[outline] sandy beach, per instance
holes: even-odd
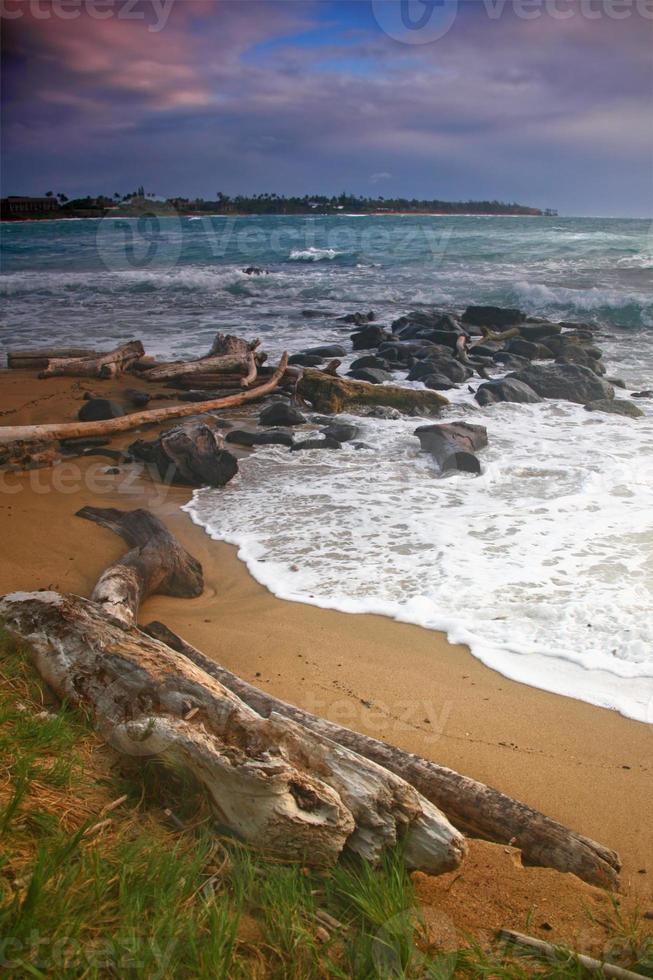
[[[157,513],[204,566],[204,595],[191,601],[155,596],[143,605],[141,621],[161,620],[211,657],[263,689],[349,727],[375,735],[490,784],[619,851],[623,861],[622,890],[646,907],[653,901],[653,732],[650,727],[588,704],[511,682],[474,659],[465,647],[448,644],[446,636],[376,616],[343,614],[278,599],[253,580],[232,546],[213,541],[180,510],[190,491],[156,485],[133,464],[111,474],[112,461],[98,455],[23,474],[2,474],[0,502],[3,560],[0,566],[0,593],[50,587],[87,596],[102,569],[125,549],[115,535],[75,518],[75,512],[86,503],[129,509],[145,505]],[[73,419],[85,390],[96,390],[92,382],[52,379],[42,382],[24,370],[0,373],[0,420],[3,425]],[[529,872],[555,892],[562,888],[563,877],[552,872]],[[126,383],[104,383],[102,393],[119,395]],[[111,446],[123,447],[139,436],[129,432]],[[482,845],[488,853],[511,850]],[[573,887],[588,889],[573,878]]]

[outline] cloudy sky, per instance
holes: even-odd
[[[228,194],[262,192],[383,194],[451,199],[494,198],[557,208],[564,214],[653,216],[653,0],[371,0],[308,2],[302,0],[3,0],[3,194],[58,192],[69,194],[128,192],[141,183],[156,194],[214,197],[218,189]]]

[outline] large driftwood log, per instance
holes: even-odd
[[[51,359],[68,359],[72,358],[85,359],[101,357],[106,353],[84,348],[36,348],[23,350],[10,350],[7,354],[7,365],[9,369],[22,369],[41,370],[47,367],[48,363]]]
[[[250,353],[244,355],[232,354],[207,357],[190,361],[165,364],[152,368],[141,375],[145,380],[152,382],[159,382],[182,376],[186,377],[190,375],[214,373],[220,374],[236,373],[239,377],[247,375],[250,370]]]
[[[407,414],[420,415],[437,415],[442,407],[449,404],[448,400],[438,392],[388,385],[377,385],[360,381],[347,380],[325,372],[312,369],[305,369],[297,385],[297,395],[311,403],[316,411],[335,414],[362,406],[378,405],[393,407]]]
[[[122,511],[111,508],[99,508],[88,506],[77,512],[77,516],[91,521],[121,536],[132,549],[104,571],[96,584],[91,597],[106,613],[128,625],[134,625],[141,602],[149,595],[155,593],[183,597],[197,597],[203,593],[203,578],[201,564],[181,546],[162,523],[147,510]]]
[[[47,365],[39,375],[40,379],[57,376],[90,377],[105,379],[114,378],[145,354],[142,342],[134,340],[111,351],[91,358],[54,358],[49,360]]]
[[[101,730],[117,750],[132,755],[162,754],[187,768],[206,786],[222,822],[246,840],[280,857],[320,864],[334,862],[345,848],[374,863],[401,840],[408,865],[435,874],[456,868],[465,854],[465,841],[436,807],[395,774],[289,719],[272,713],[265,719],[188,658],[133,626],[142,597],[155,590],[194,596],[201,588],[201,569],[153,515],[140,511],[131,514],[87,507],[79,514],[121,535],[134,549],[103,573],[90,600],[52,592],[16,593],[0,598],[0,615],[9,629],[29,644],[38,670],[59,696],[91,710]]]
[[[320,864],[333,863],[345,848],[374,863],[401,839],[409,866],[437,874],[457,867],[465,852],[465,841],[441,813],[403,780],[371,762],[277,714],[264,719],[213,678],[162,643],[110,617],[96,602],[52,592],[15,593],[0,599],[0,613],[8,629],[29,644],[37,670],[60,697],[91,710],[102,733],[118,751],[132,755],[159,754],[190,771],[207,789],[221,822],[246,841],[280,858]]]
[[[431,454],[438,464],[441,474],[453,470],[481,474],[481,465],[474,451],[486,447],[488,443],[487,430],[484,426],[463,422],[419,426],[413,434],[419,438],[422,450]]]
[[[462,832],[501,844],[509,844],[519,848],[526,863],[572,873],[591,884],[615,889],[618,885],[621,863],[617,853],[571,830],[534,809],[488,786],[445,767],[376,739],[350,730],[277,699],[251,685],[195,649],[162,624],[156,622],[145,627],[146,632],[181,653],[223,684],[262,716],[274,713],[291,719],[312,731],[319,733],[400,775],[447,815],[449,820]]]
[[[94,437],[108,435],[131,430],[148,425],[238,406],[260,398],[276,389],[286,369],[288,355],[284,353],[276,370],[264,384],[234,395],[197,403],[191,403],[135,413],[117,418],[99,422],[49,423],[37,425],[17,426],[0,426],[0,448],[9,444],[20,444],[17,448],[27,451],[26,444],[36,441]]]

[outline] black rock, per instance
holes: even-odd
[[[622,389],[626,389],[626,384],[624,380],[619,378],[610,376],[606,376],[605,379],[606,381],[614,386]]]
[[[150,402],[152,395],[148,392],[137,389],[125,389],[124,396],[130,404],[137,408],[143,408]]]
[[[261,445],[280,445],[291,447],[294,442],[294,437],[292,431],[288,429],[278,428],[274,428],[261,432],[239,429],[234,429],[228,432],[226,436],[226,441],[228,442],[250,447]]]
[[[375,320],[375,314],[372,310],[365,313],[357,312],[350,314],[343,315],[337,319],[341,322],[358,326],[362,326]]]
[[[392,375],[388,372],[377,368],[363,368],[348,372],[348,376],[354,379],[368,382],[374,384],[378,384],[392,379]]]
[[[298,353],[289,357],[288,362],[289,365],[297,365],[307,367],[315,367],[324,363],[325,357],[316,354]]]
[[[562,351],[556,358],[556,364],[572,364],[584,366],[591,370],[595,373],[601,375],[605,374],[606,370],[602,362],[596,358],[591,350],[581,346],[570,346],[563,347]]]
[[[392,338],[392,335],[382,327],[377,325],[368,325],[361,330],[351,335],[352,344],[354,350],[365,350],[379,347],[381,343]]]
[[[554,365],[532,365],[518,372],[512,373],[507,376],[523,382],[544,398],[554,398],[567,400],[583,405],[599,399],[613,399],[615,390],[587,367],[567,364],[556,364]]]
[[[493,341],[484,341],[483,343],[474,345],[473,348],[470,348],[469,353],[475,356],[487,357],[494,358],[497,353],[504,352],[505,342]]]
[[[331,422],[321,430],[322,434],[327,437],[335,440],[341,443],[349,441],[355,438],[358,433],[358,428],[354,424],[343,422]]]
[[[519,325],[520,334],[527,341],[535,342],[543,340],[546,344],[549,338],[560,334],[562,327],[558,324],[547,322],[533,322],[529,319],[527,323]]]
[[[653,398],[653,390],[643,390],[638,392],[632,392],[630,397],[641,398]]]
[[[507,370],[520,370],[529,366],[530,362],[529,359],[503,351],[501,351],[496,353],[493,358],[494,362],[503,366]]]
[[[195,419],[169,430],[153,441],[138,440],[129,447],[131,454],[136,458],[144,461],[157,473],[163,482],[197,487],[206,486],[225,486],[239,470],[236,456],[221,447],[221,439],[210,425],[200,419]]]
[[[305,416],[296,409],[284,402],[273,402],[262,410],[259,415],[259,424],[269,426],[292,426],[304,424],[306,420]]]
[[[100,421],[112,419],[124,416],[125,412],[122,406],[116,402],[103,398],[93,398],[85,402],[78,412],[78,419],[81,421]]]
[[[441,472],[456,470],[478,474],[482,471],[480,463],[475,454],[476,451],[487,446],[488,442],[486,427],[464,422],[433,424],[418,427],[413,433],[419,438],[422,451],[429,452],[439,464]]]
[[[428,388],[432,390],[442,391],[449,390],[455,386],[451,379],[442,374],[436,373],[431,373],[419,379]]]
[[[538,345],[522,338],[512,338],[505,344],[505,350],[509,353],[515,354],[519,356],[527,358],[531,360],[537,358],[538,352]]]
[[[353,448],[358,451],[363,450],[373,450],[373,447],[368,444],[364,442],[355,442],[351,444]]]
[[[620,415],[632,418],[638,418],[643,416],[644,412],[635,404],[624,399],[601,399],[590,402],[584,406],[586,410]]]
[[[291,446],[291,451],[297,451],[315,449],[341,449],[341,443],[336,439],[329,437],[323,438],[310,438],[301,442],[296,442]]]
[[[476,401],[482,406],[499,402],[530,403],[537,403],[542,401],[541,397],[525,383],[517,380],[513,376],[504,379],[487,382],[479,386],[475,395]]]
[[[388,361],[384,358],[370,354],[358,358],[351,363],[350,368],[352,370],[363,368],[378,368],[382,370],[388,370],[389,366]]]
[[[245,274],[250,275],[260,275],[267,274],[265,270],[255,266],[249,266],[242,270]]]
[[[462,317],[463,324],[468,322],[479,326],[483,326],[501,328],[508,328],[522,323],[525,319],[525,314],[517,309],[507,308],[503,308],[492,306],[468,306]]]
[[[342,345],[334,344],[330,344],[306,349],[299,353],[306,355],[315,355],[324,358],[337,358],[346,356],[347,352]]]

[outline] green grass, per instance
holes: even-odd
[[[84,717],[65,706],[52,706],[30,667],[24,650],[0,630],[0,968],[7,977],[106,978],[210,978],[216,980],[263,977],[303,980],[318,978],[425,978],[447,980],[452,977],[518,980],[528,977],[583,977],[583,973],[562,951],[549,963],[517,956],[513,949],[496,946],[491,950],[474,943],[451,953],[430,947],[409,875],[398,853],[377,869],[358,863],[343,863],[327,873],[272,861],[219,834],[200,788],[158,760],[120,762],[102,744]],[[653,976],[652,960],[639,921],[625,915],[615,903],[612,931],[620,962]],[[165,815],[166,807],[174,812],[174,825]]]

